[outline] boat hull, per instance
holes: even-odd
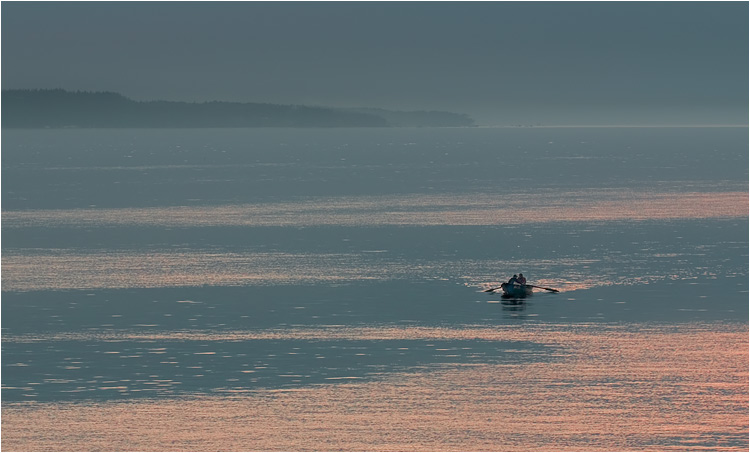
[[[502,292],[504,297],[515,298],[521,298],[529,296],[533,294],[533,288],[528,285],[522,285],[518,284],[510,285],[506,283],[501,285]]]

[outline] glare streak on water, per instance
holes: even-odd
[[[569,352],[552,362],[523,361],[511,363],[451,365],[391,374],[366,382],[357,382],[356,376],[342,375],[339,383],[283,389],[245,391],[232,385],[217,390],[222,396],[208,394],[185,398],[117,402],[4,404],[2,421],[4,449],[57,450],[192,450],[251,450],[450,451],[687,450],[747,451],[748,373],[746,325],[703,325],[622,327],[593,325],[547,326],[537,329],[511,327],[497,332],[494,328],[440,329],[369,329],[346,333],[373,337],[446,338],[457,336],[532,340],[561,346]],[[149,384],[170,386],[172,382],[155,379]],[[78,429],[70,431],[69,426],[74,420]]]
[[[478,194],[474,196],[424,196],[332,198],[272,204],[190,207],[8,211],[3,213],[3,228],[11,231],[32,227],[54,227],[97,228],[138,226],[165,227],[224,227],[385,226],[389,225],[444,226],[483,226],[571,222],[660,221],[671,219],[741,218],[746,216],[748,194],[738,192],[694,193],[667,193],[599,191],[555,194],[549,193],[506,198]],[[393,278],[453,278],[456,274],[468,276],[470,285],[480,283],[487,269],[521,267],[541,269],[545,265],[539,260],[463,260],[459,262],[442,260],[417,261],[364,251],[360,253],[220,252],[194,249],[131,251],[113,249],[80,251],[73,249],[17,249],[5,248],[2,259],[4,275],[2,285],[3,291],[86,288],[137,288],[204,285],[230,285],[308,283],[330,283]],[[557,260],[565,269],[555,269],[556,284],[563,289],[581,289],[597,285],[621,284],[632,277],[609,275],[583,265],[579,257],[561,257]],[[670,278],[692,278],[694,274],[675,271]]]
[[[566,324],[544,323],[529,330],[519,329],[513,325],[497,326],[472,325],[448,327],[389,325],[383,326],[349,326],[289,327],[270,329],[209,331],[201,330],[160,331],[116,330],[90,330],[86,332],[62,332],[42,334],[15,335],[2,340],[17,343],[47,341],[100,341],[109,342],[132,341],[205,341],[302,340],[472,340],[499,341],[505,340],[520,341],[535,341],[558,345],[564,343],[558,336],[568,339],[576,335],[584,335],[589,332],[628,334],[628,325],[602,325],[579,323],[570,325]],[[643,324],[631,328],[640,333],[662,333],[679,332],[680,326],[664,326]],[[708,323],[695,323],[685,326],[692,333],[708,333],[713,328],[723,329]]]
[[[572,291],[598,286],[642,284],[659,281],[695,278],[704,274],[705,270],[681,267],[661,275],[648,272],[636,277],[618,274],[611,266],[625,263],[633,257],[600,259],[562,258],[555,260],[502,260],[492,259],[456,260],[440,259],[413,261],[382,254],[362,253],[313,254],[274,252],[263,252],[159,251],[142,252],[110,250],[92,250],[82,253],[76,250],[62,249],[11,250],[4,252],[2,259],[3,272],[2,291],[25,291],[112,288],[159,288],[163,287],[277,285],[304,284],[339,284],[348,282],[403,279],[454,279],[460,275],[466,284],[484,289],[498,285],[482,279],[493,278],[495,269],[533,268],[538,272],[534,284],[555,286],[560,291]],[[742,270],[714,263],[713,270],[727,275],[742,274]],[[552,280],[543,274],[554,275]]]
[[[588,192],[502,195],[474,194],[469,196],[445,195],[339,198],[316,198],[295,202],[214,206],[187,207],[49,210],[3,211],[3,228],[12,228],[74,226],[79,228],[114,226],[156,226],[171,227],[244,226],[248,227],[333,225],[342,226],[413,225],[427,226],[448,225],[510,225],[528,223],[663,219],[744,217],[747,213],[748,197],[747,192],[677,193],[630,192],[597,190]]]

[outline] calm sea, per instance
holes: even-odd
[[[424,129],[5,130],[2,135],[2,432],[3,450],[354,450],[509,451],[548,450],[748,450],[748,128],[430,128]],[[541,290],[521,302],[483,292],[521,271],[532,284],[560,290],[559,294]]]

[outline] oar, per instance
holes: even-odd
[[[524,286],[529,286],[535,288],[537,288],[549,291],[556,293],[560,291],[555,289],[543,287],[527,284]],[[500,287],[491,288],[483,291],[484,292],[492,292],[502,288],[502,286],[498,286]]]
[[[526,286],[531,286],[529,287],[537,288],[549,291],[556,293],[560,291],[555,289],[543,287],[532,285],[527,284]]]

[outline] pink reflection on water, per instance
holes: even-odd
[[[470,195],[410,195],[386,197],[356,197],[313,198],[302,202],[268,203],[218,206],[100,209],[42,210],[6,211],[2,213],[4,228],[18,228],[34,226],[64,226],[145,225],[174,227],[217,226],[302,226],[325,225],[353,226],[376,225],[507,225],[530,223],[665,219],[747,217],[748,192],[685,192],[679,193],[599,190],[574,192],[506,195],[474,194]]]
[[[552,362],[445,366],[431,371],[391,374],[379,381],[330,384],[279,391],[259,391],[248,394],[211,395],[181,399],[143,400],[103,403],[42,403],[27,405],[2,405],[3,450],[33,450],[286,451],[337,450],[360,451],[572,451],[693,450],[748,451],[748,325],[699,324],[674,326],[641,326],[637,328],[597,325],[516,327],[455,329],[373,329],[359,333],[375,337],[408,336],[478,337],[534,341],[562,346],[565,352]]]
[[[239,253],[187,252],[162,251],[140,252],[109,250],[95,250],[82,253],[68,249],[35,250],[32,254],[7,252],[2,257],[3,276],[2,291],[23,291],[48,289],[141,288],[212,285],[237,286],[252,284],[270,284],[324,282],[331,283],[345,281],[372,279],[382,277],[386,270],[366,263],[358,255],[348,254]],[[394,271],[394,266],[389,266],[388,270]]]

